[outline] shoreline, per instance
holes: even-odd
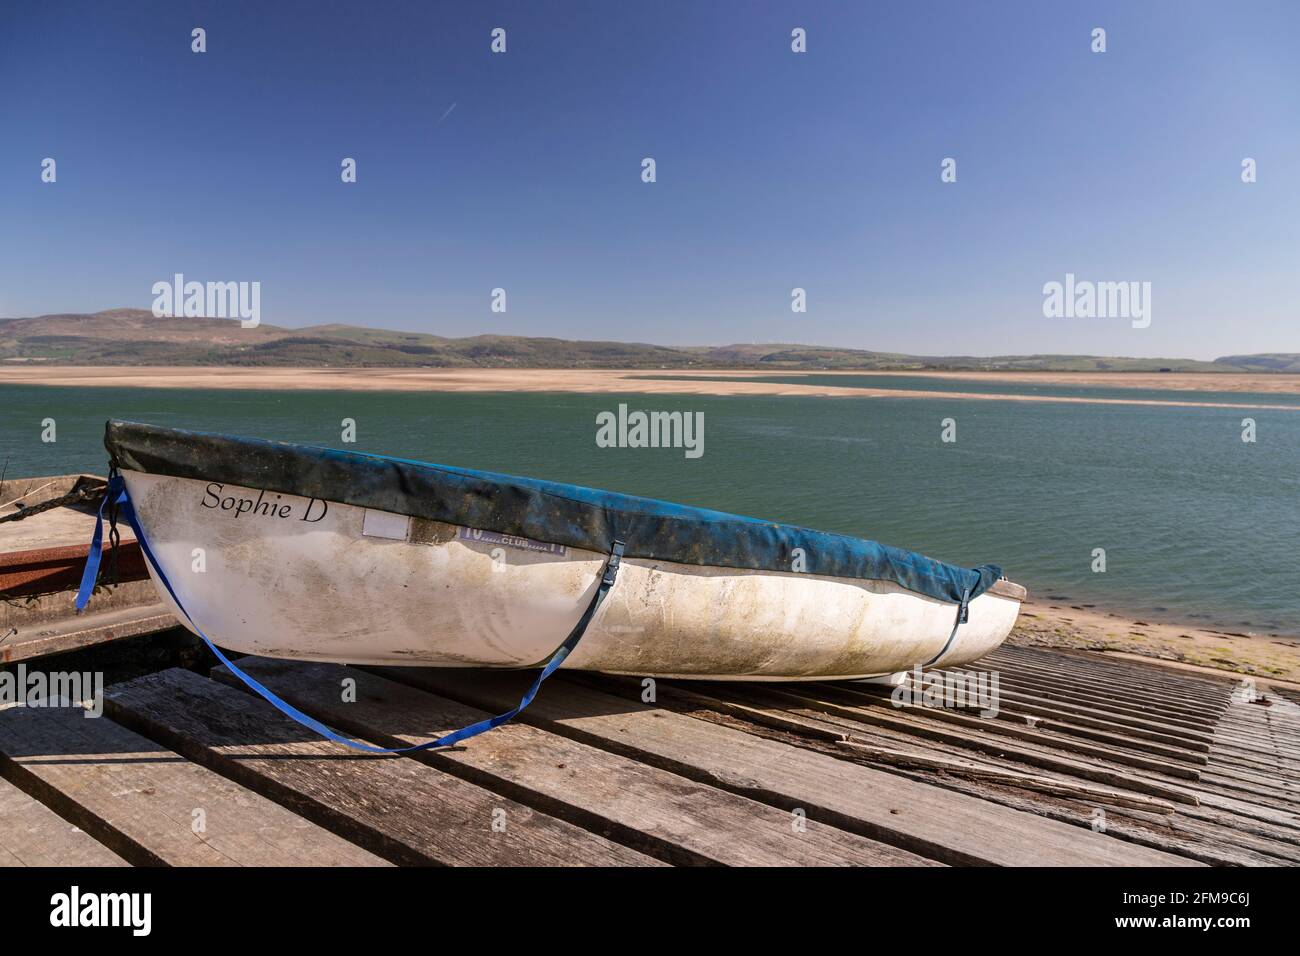
[[[469,368],[407,369],[375,368],[259,368],[212,366],[41,366],[0,364],[0,385],[87,387],[426,392],[527,392],[734,396],[803,396],[1021,402],[1300,411],[1300,405],[1161,399],[1036,395],[764,382],[753,379],[768,376],[860,376],[923,377],[961,381],[975,380],[1184,391],[1300,395],[1300,376],[1222,373],[914,372],[739,370],[653,370]]]
[[[1162,619],[1143,620],[1097,607],[1031,597],[1023,602],[1017,622],[1007,641],[1008,645],[1122,653],[1216,672],[1254,677],[1264,684],[1274,680],[1300,689],[1300,635],[1290,636],[1244,634],[1201,625],[1188,625]]]
[[[832,369],[818,370],[777,368],[768,370],[733,369],[705,370],[650,370],[648,374],[678,374],[703,377],[718,376],[770,376],[774,375],[861,376],[904,378],[917,377],[958,381],[989,381],[1022,384],[1062,385],[1200,392],[1250,392],[1272,394],[1300,394],[1300,375],[1287,373],[1211,372],[1173,372],[1077,371],[934,369],[916,370]]]

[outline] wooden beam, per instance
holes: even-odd
[[[356,753],[307,731],[262,701],[185,670],[172,669],[111,686],[105,693],[106,713],[174,749],[393,862],[415,865],[659,865],[655,859],[414,760]]]
[[[124,860],[83,831],[6,780],[0,777],[0,867],[117,867],[129,865]]]
[[[0,712],[0,762],[5,772],[113,850],[137,865],[266,866],[383,866],[385,861],[253,792],[202,767],[104,717],[88,718],[80,707],[11,707]]]
[[[949,863],[1009,865],[1193,865],[1187,859],[1129,844],[1098,833],[1010,809],[865,766],[797,748],[644,704],[636,697],[618,697],[563,680],[547,688],[521,716],[527,723],[786,809],[802,808],[810,817]],[[384,667],[383,675],[488,710],[502,710],[516,702],[528,675]]]
[[[57,622],[47,622],[13,629],[14,633],[7,635],[0,626],[0,664],[9,663],[67,652],[98,644],[129,637],[158,633],[179,626],[179,622],[161,603],[144,606],[114,609],[65,619]]]
[[[936,865],[927,858],[816,822],[794,817],[788,812],[523,724],[508,724],[457,747],[418,753],[417,758],[436,767],[674,863],[749,866],[780,865]],[[244,670],[296,706],[337,727],[391,747],[417,744],[491,716],[485,711],[402,685],[354,667],[247,657],[239,663]],[[223,665],[212,675],[242,690],[243,685]],[[340,691],[345,680],[355,681],[355,702],[344,702]]]

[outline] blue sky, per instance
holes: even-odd
[[[337,321],[458,336],[488,332],[685,344],[794,341],[935,354],[1062,352],[1209,357],[1251,351],[1300,351],[1296,288],[1300,216],[1300,5],[1285,2],[601,3],[272,3],[210,2],[34,3],[6,0],[0,14],[0,316],[151,306],[151,285],[182,271],[188,279],[260,281],[263,322],[293,326]],[[1152,282],[1152,325],[1139,330],[1123,319],[1045,319],[1041,286],[1070,272],[1082,279]],[[507,54],[489,53],[489,30],[507,29]],[[807,28],[808,53],[790,52],[792,27]],[[341,158],[358,160],[358,183],[340,182]],[[808,313],[790,312],[790,289],[807,289]],[[207,29],[208,53],[190,52],[192,27]],[[489,311],[492,288],[507,289],[508,313]],[[957,183],[939,182],[942,158],[957,159]],[[39,181],[44,157],[58,160],[58,183]],[[1107,29],[1107,53],[1090,52],[1090,30]],[[1259,182],[1241,183],[1242,158],[1257,160]],[[640,161],[655,157],[659,181],[641,183]]]

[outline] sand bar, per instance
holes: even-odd
[[[543,369],[472,368],[462,369],[172,367],[132,366],[42,366],[0,364],[0,384],[115,387],[468,392],[554,392],[739,396],[803,396],[896,398],[1257,409],[1300,411],[1300,405],[1196,401],[1197,391],[1229,391],[1300,395],[1300,376],[1281,375],[1097,373],[925,373],[927,377],[1032,384],[1178,389],[1188,391],[1188,399],[1168,400],[923,390],[754,381],[755,376],[860,375],[865,373],[746,371]]]

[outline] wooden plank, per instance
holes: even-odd
[[[674,697],[754,722],[791,729],[800,728],[823,736],[834,733],[841,738],[849,736],[866,745],[881,747],[861,735],[874,725],[918,740],[913,742],[926,746],[933,740],[949,746],[960,760],[969,762],[967,755],[972,751],[982,753],[998,760],[1046,770],[1067,778],[1096,781],[1123,790],[1184,804],[1197,805],[1197,797],[1188,790],[1138,779],[1116,768],[1085,764],[1063,758],[1051,749],[1054,740],[1039,735],[1036,749],[1026,750],[976,734],[935,733],[918,718],[941,712],[934,709],[910,713],[904,709],[901,719],[890,715],[883,720],[866,719],[859,708],[805,707],[806,700],[797,694],[750,688],[748,693],[736,693],[736,689],[720,684],[706,685],[702,690],[661,682],[659,686],[660,697]],[[1107,803],[1101,796],[1105,791],[1094,789],[1094,802]],[[1125,805],[1119,794],[1111,791],[1113,805]]]
[[[6,780],[0,777],[0,867],[33,867],[56,866],[76,867],[127,866],[127,862],[90,836]]]
[[[36,549],[51,549],[63,547],[81,547],[83,558],[94,529],[97,502],[107,481],[96,476],[69,475],[29,479],[13,479],[0,485],[0,510],[6,515],[13,515],[25,509],[36,509],[53,499],[63,497],[78,485],[98,484],[99,488],[88,488],[91,494],[89,499],[79,504],[62,504],[44,511],[34,510],[19,519],[0,523],[0,567],[4,566],[6,554]],[[132,530],[123,522],[119,529],[122,542],[135,542]],[[20,500],[24,509],[16,507]]]
[[[1224,793],[1217,789],[1211,790],[1203,786],[1198,790],[1203,807],[1237,814],[1241,816],[1260,821],[1300,833],[1300,816],[1293,811],[1262,804],[1245,799],[1238,794]]]
[[[1081,692],[1112,693],[1120,686],[1135,694],[1142,694],[1205,711],[1212,711],[1222,707],[1233,684],[1192,684],[1181,675],[1170,678],[1151,678],[1147,668],[1136,669],[1130,664],[1117,665],[1094,655],[1085,661],[1059,652],[1033,659],[1000,650],[979,660],[980,665],[1007,669],[1024,677],[1033,677],[1054,685],[1068,686]]]
[[[264,702],[188,671],[172,669],[111,686],[104,695],[108,715],[136,729],[393,862],[418,865],[660,865],[653,858],[414,760],[356,753],[305,730]]]
[[[1241,787],[1283,800],[1300,800],[1300,786],[1293,775],[1283,766],[1265,767],[1249,766],[1216,753],[1205,770],[1205,779],[1212,780],[1231,779]]]
[[[1108,832],[1144,845],[1179,853],[1212,865],[1275,865],[1281,860],[1298,859],[1295,832],[1229,811],[1179,804],[1175,815],[1160,817],[1128,807],[1120,815],[1108,814]],[[919,743],[926,757],[937,754],[961,755],[954,748],[859,724],[853,725],[827,715],[801,716],[789,711],[774,712],[696,696],[693,716],[735,726],[737,722],[722,713],[754,722],[746,729],[752,733],[769,734],[774,738],[825,752],[832,745],[838,747],[847,732],[856,740],[869,736],[874,746],[882,748],[908,748],[909,758]],[[955,771],[938,778],[920,771],[919,764],[906,759],[885,761],[897,770],[938,785],[975,793],[982,798],[1083,825],[1091,825],[1087,812],[1072,811],[1068,804],[1036,799],[1030,802],[984,780]],[[659,681],[658,690],[661,701],[681,696],[680,686]],[[1216,799],[1208,787],[1194,785],[1206,802]],[[1091,801],[1091,807],[1112,802],[1100,797]],[[1128,778],[1140,790],[1149,782]]]
[[[1104,729],[1091,722],[1078,723],[1067,713],[1061,719],[1031,715],[1014,701],[1006,699],[1004,691],[997,719],[1037,730],[1049,730],[1070,737],[1102,744],[1114,751],[1133,752],[1159,757],[1169,761],[1203,767],[1208,763],[1209,745],[1189,742],[1163,743],[1158,741],[1159,736],[1145,731],[1119,728],[1114,732]],[[1069,749],[1071,745],[1064,741],[1059,745],[1064,749]]]
[[[1050,663],[1062,661],[1071,666],[1087,669],[1095,662],[1108,673],[1131,675],[1133,679],[1161,682],[1188,692],[1216,693],[1222,688],[1236,682],[1237,675],[1220,669],[1202,668],[1130,653],[1071,648],[1037,648],[1005,644],[999,651],[1006,650],[1011,653],[1017,653]]]
[[[77,590],[67,590],[26,597],[10,601],[0,601],[0,637],[17,631],[24,632],[69,621],[80,616],[75,607]],[[92,614],[158,604],[159,599],[151,579],[114,585],[102,584],[96,588],[92,601]]]
[[[1080,694],[1063,690],[1054,683],[1040,683],[1023,680],[1017,673],[980,667],[969,669],[976,673],[995,673],[999,676],[999,694],[1066,711],[1092,710],[1131,718],[1156,719],[1166,723],[1171,717],[1189,723],[1193,730],[1199,729],[1206,734],[1210,732],[1217,717],[1193,717],[1163,706],[1161,700],[1145,695],[1138,702],[1134,702],[1131,695],[1126,702],[1106,696]]]
[[[1133,693],[1080,691],[1073,689],[1054,679],[1028,677],[1024,671],[1018,668],[1010,670],[993,667],[975,666],[968,669],[978,671],[997,671],[1003,690],[1012,689],[1036,698],[1067,704],[1089,706],[1134,716],[1174,716],[1204,723],[1213,721],[1215,714],[1185,708],[1145,693],[1135,702]]]
[[[508,724],[453,749],[419,752],[417,759],[593,830],[616,833],[620,841],[671,862],[684,864],[763,865],[936,865],[927,858],[816,822],[792,818],[791,813],[523,724]],[[391,747],[418,744],[490,716],[486,711],[462,705],[355,668],[248,657],[239,666],[286,700],[336,727]],[[356,701],[344,703],[340,690],[345,679],[355,681]],[[223,665],[212,674],[242,690],[243,686]]]
[[[1300,805],[1300,794],[1293,783],[1280,783],[1274,780],[1244,773],[1231,768],[1217,770],[1212,769],[1205,774],[1204,779],[1207,783],[1215,784],[1226,789],[1238,791],[1269,805],[1283,805],[1294,808]]]
[[[1219,754],[1241,754],[1266,762],[1269,767],[1285,767],[1295,772],[1300,766],[1300,728],[1272,716],[1278,699],[1266,696],[1263,703],[1232,702],[1216,729],[1214,739],[1214,753]]]
[[[847,714],[857,720],[898,726],[900,721],[917,724],[916,733],[939,734],[933,729],[921,730],[927,723],[948,723],[980,736],[1009,737],[1033,743],[1042,743],[1047,736],[1055,748],[1192,781],[1199,778],[1202,760],[1188,759],[1191,754],[1179,754],[1175,760],[1162,759],[1109,745],[1087,743],[1068,732],[1065,726],[1053,720],[1042,719],[1030,725],[1008,722],[1001,711],[996,719],[986,719],[958,709],[892,705],[889,695],[827,685],[810,685],[785,691],[772,688],[757,688],[754,692],[776,695],[814,709]],[[1054,734],[1069,734],[1063,738]]]
[[[1062,649],[1041,652],[1036,656],[1027,656],[1005,646],[981,659],[981,663],[1012,667],[1016,672],[1052,681],[1058,678],[1095,693],[1114,693],[1117,687],[1130,688],[1139,692],[1156,695],[1170,703],[1198,709],[1212,709],[1222,705],[1224,692],[1232,687],[1234,675],[1222,671],[1226,681],[1209,680],[1164,668],[1149,659],[1139,663],[1116,658],[1104,653],[1085,651],[1079,656]]]
[[[1265,756],[1241,750],[1230,745],[1219,746],[1206,765],[1211,768],[1218,764],[1230,763],[1235,766],[1269,774],[1276,773],[1282,774],[1293,780],[1300,779],[1300,768],[1292,761],[1285,758],[1269,759]]]
[[[616,697],[560,678],[521,715],[526,722],[784,808],[802,808],[810,817],[950,863],[1009,865],[1190,865],[1191,860],[1129,844],[1085,829],[1042,818],[847,761],[804,750],[641,703],[637,698]],[[383,668],[383,675],[488,710],[501,710],[515,703],[529,675]]]
[[[1300,779],[1300,761],[1277,752],[1269,753],[1261,753],[1241,747],[1224,739],[1216,739],[1209,762],[1211,766],[1216,762],[1228,762],[1268,773],[1283,773],[1293,779]],[[1292,735],[1300,739],[1300,731]]]
[[[887,727],[989,754],[1011,756],[1024,763],[1051,769],[1060,769],[1075,776],[1113,785],[1123,785],[1127,766],[1190,782],[1200,779],[1200,772],[1197,768],[1071,740],[1067,741],[1069,750],[1077,754],[1123,766],[1113,769],[1098,765],[1088,765],[1062,757],[1056,750],[1065,741],[1037,729],[1024,729],[998,721],[985,720],[941,708],[908,707],[893,709],[862,695],[843,695],[850,703],[844,704],[820,699],[800,690],[787,691],[771,689],[770,685],[748,692],[753,695],[779,702],[784,706],[829,714],[859,722]],[[817,693],[830,697],[837,695],[833,688],[820,686]],[[1025,741],[1028,747],[1007,743],[1007,736]],[[939,725],[952,725],[951,729]]]
[[[1203,812],[1199,808],[1180,806],[1173,815],[1153,813],[1130,807],[1106,812],[1107,832],[1112,836],[1216,866],[1275,865],[1292,857],[1295,847],[1243,834],[1239,829],[1219,828],[1212,812],[1197,820],[1188,820],[1186,816]],[[917,767],[906,767],[893,763],[893,772],[1015,808],[1079,826],[1092,827],[1097,806],[1107,801],[1083,802],[1063,799],[1044,792],[1027,793],[986,780],[949,773],[936,776]],[[817,721],[792,719],[784,729],[778,729],[776,720],[753,723],[709,709],[697,708],[691,711],[692,716],[743,729],[747,732],[825,753],[839,751],[842,733],[821,735],[802,725]],[[1261,833],[1272,828],[1251,822],[1249,833]],[[943,749],[927,745],[925,754]],[[886,740],[884,734],[873,739]]]
[[[113,609],[57,621],[12,628],[9,634],[0,626],[0,664],[8,663],[66,652],[119,639],[164,631],[179,626],[179,621],[159,603],[138,607]]]
[[[1294,768],[1300,761],[1300,754],[1290,746],[1287,740],[1270,740],[1267,736],[1254,741],[1247,740],[1227,729],[1222,729],[1216,735],[1213,749],[1217,751],[1238,753],[1252,757],[1253,759],[1266,761],[1270,765],[1284,765]]]
[[[0,592],[10,598],[45,593],[78,587],[89,549],[86,543],[72,546],[36,548],[22,551],[0,550]],[[149,575],[138,542],[128,539],[119,544],[117,580],[121,582],[144,580]]]
[[[103,717],[87,718],[80,708],[66,707],[12,707],[0,712],[0,762],[7,773],[106,845],[136,865],[264,866],[385,866],[382,859],[256,794]]]
[[[1283,724],[1275,728],[1271,712],[1280,708],[1248,703],[1234,703],[1226,714],[1216,737],[1205,779],[1244,793],[1264,805],[1294,812],[1300,801],[1300,775],[1294,762],[1287,758],[1283,748],[1298,739],[1297,729]],[[1258,750],[1223,741],[1231,739],[1231,734],[1222,732],[1229,728],[1256,728],[1262,732],[1267,742],[1262,742]]]
[[[1066,720],[1085,726],[1114,729],[1124,733],[1148,731],[1148,738],[1171,744],[1179,744],[1191,749],[1207,750],[1212,740],[1212,725],[1189,726],[1166,718],[1157,721],[1125,715],[1100,707],[1089,707],[1078,705],[1061,705],[1054,702],[1049,706],[1036,703],[1031,699],[1009,690],[1007,699],[1015,701],[1014,707],[1027,713]]]
[[[1120,682],[1135,686],[1140,682],[1155,687],[1163,687],[1188,696],[1200,696],[1217,699],[1218,694],[1237,683],[1239,675],[1222,670],[1190,669],[1176,663],[1140,655],[1072,648],[1037,648],[1005,643],[995,651],[994,655],[1011,656],[1027,661],[1060,668],[1095,677],[1118,678]]]

